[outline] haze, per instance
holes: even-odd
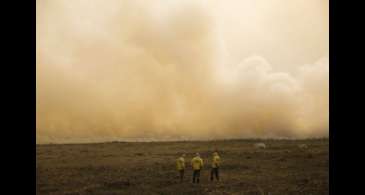
[[[117,140],[169,140],[254,138],[307,138],[328,136],[329,107],[328,102],[329,87],[328,34],[328,0],[200,0],[157,0],[151,1],[129,0],[72,0],[37,0],[37,44],[36,91],[37,143],[93,142]]]

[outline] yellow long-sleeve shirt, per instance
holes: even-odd
[[[181,170],[185,169],[185,161],[183,157],[179,157],[176,161],[176,166],[177,170]]]
[[[212,168],[218,168],[220,165],[220,161],[221,161],[219,156],[217,155],[213,155],[212,162]]]
[[[203,161],[200,157],[196,156],[198,157],[194,157],[191,162],[193,169],[194,170],[200,170],[203,166]]]

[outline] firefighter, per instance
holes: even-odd
[[[185,167],[185,154],[182,154],[176,161],[176,166],[179,173],[180,182],[182,182],[184,177]]]
[[[193,183],[199,183],[200,181],[200,172],[203,166],[203,162],[202,158],[201,158],[199,153],[196,153],[196,156],[191,160],[191,164],[193,169]]]
[[[214,152],[212,158],[212,164],[211,173],[210,180],[213,181],[214,179],[214,175],[216,179],[218,182],[219,180],[219,172],[220,162],[220,158],[217,152]]]

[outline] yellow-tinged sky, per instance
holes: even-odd
[[[105,0],[38,0],[37,7],[37,142],[87,142],[134,138],[142,138],[159,140],[174,139],[210,139],[248,137],[288,137],[295,138],[328,136],[328,6],[328,0],[192,0]]]

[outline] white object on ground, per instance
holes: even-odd
[[[255,142],[254,147],[260,149],[265,149],[266,148],[266,144],[264,143],[256,143]]]

